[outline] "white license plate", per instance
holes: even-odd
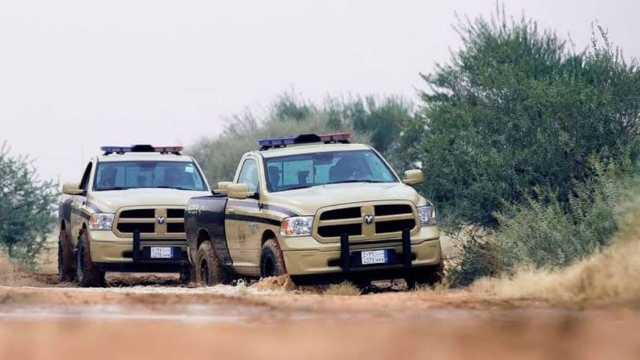
[[[170,247],[151,247],[150,250],[150,257],[154,259],[165,259],[172,258],[172,248]]]
[[[361,262],[363,265],[378,264],[382,264],[386,263],[386,251],[384,250],[376,250],[372,251],[362,251],[361,254]]]

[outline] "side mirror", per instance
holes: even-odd
[[[420,184],[424,182],[424,175],[422,171],[417,169],[412,169],[414,170],[409,170],[405,171],[404,175],[403,182],[404,183],[408,185],[416,185]]]
[[[220,193],[225,193],[225,195],[228,191],[229,186],[233,184],[232,182],[226,181],[222,181],[217,183],[217,189],[215,189],[215,192]]]
[[[80,189],[78,184],[74,183],[65,183],[62,188],[62,192],[67,195],[81,195],[85,192],[81,189]]]
[[[249,191],[248,185],[243,183],[237,184],[231,184],[226,188],[228,197],[234,199],[239,199],[239,200],[248,198],[254,196],[256,193]]]

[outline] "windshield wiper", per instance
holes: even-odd
[[[309,184],[307,185],[302,185],[290,187],[285,188],[277,190],[279,191],[283,191],[294,190],[301,189],[310,188],[318,185]]]
[[[188,191],[192,191],[193,189],[191,188],[175,186],[156,186],[152,187],[149,188],[153,188],[170,189],[183,190]]]
[[[353,180],[347,180],[341,181],[329,182],[323,185],[333,184],[346,183],[385,183],[389,181],[375,180],[355,179]]]
[[[112,191],[125,190],[132,189],[128,187],[105,187],[103,188],[96,189],[99,191]]]

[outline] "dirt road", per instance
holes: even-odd
[[[638,307],[628,304],[580,309],[569,304],[558,306],[530,300],[505,300],[481,298],[464,291],[435,292],[431,291],[393,292],[355,296],[336,296],[297,291],[265,290],[243,286],[219,286],[211,288],[186,288],[166,286],[130,286],[101,289],[82,289],[63,287],[0,287],[0,359],[197,359],[230,358],[327,359],[337,358],[380,359],[416,359],[439,358],[462,359],[640,359],[640,312]],[[113,281],[111,286],[126,285]]]

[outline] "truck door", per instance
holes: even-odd
[[[86,213],[83,213],[83,209],[86,202],[87,197],[86,197],[89,186],[89,181],[92,169],[92,163],[90,162],[85,169],[81,180],[79,184],[79,188],[85,191],[83,195],[74,195],[71,202],[71,212],[70,216],[71,228],[71,242],[75,245],[77,241]]]
[[[260,218],[261,210],[259,205],[258,196],[254,198],[249,198],[240,200],[236,199],[229,199],[226,210],[226,215],[225,228],[228,240],[229,250],[234,263],[234,267],[240,272],[247,275],[256,275],[259,271],[259,260],[261,236],[260,229]],[[243,161],[241,169],[237,176],[235,183],[243,183],[248,185],[250,191],[258,194],[259,184],[259,174],[257,161],[249,156]]]

